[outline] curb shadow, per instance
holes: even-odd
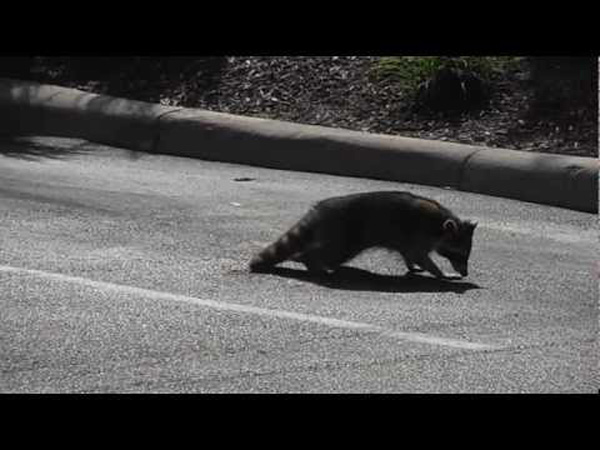
[[[84,144],[75,145],[71,144],[67,145],[53,145],[38,141],[34,138],[23,136],[0,135],[0,155],[20,159],[32,161],[39,161],[43,159],[65,159],[69,157],[87,153],[91,150],[85,150]]]

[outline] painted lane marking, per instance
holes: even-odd
[[[33,276],[52,281],[65,282],[81,285],[104,291],[134,295],[152,299],[184,302],[219,310],[258,315],[272,318],[293,320],[303,322],[309,322],[336,328],[348,329],[377,334],[405,341],[469,350],[491,350],[500,348],[500,346],[442,337],[416,332],[403,332],[384,328],[376,325],[290,311],[264,308],[248,305],[217,301],[158,291],[136,287],[92,280],[85,278],[31,269],[0,265],[0,272],[12,274]]]

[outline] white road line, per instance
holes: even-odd
[[[282,310],[270,309],[246,305],[203,299],[182,295],[117,284],[38,270],[0,265],[0,272],[13,274],[33,276],[53,281],[66,282],[91,287],[95,289],[123,294],[129,294],[159,300],[166,300],[190,303],[215,309],[264,316],[272,318],[284,319],[321,324],[335,328],[349,329],[378,334],[388,337],[396,338],[405,341],[470,350],[488,350],[501,348],[497,345],[480,343],[435,336],[421,333],[397,331],[366,323],[338,319],[327,317]]]

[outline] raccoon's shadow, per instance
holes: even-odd
[[[407,274],[403,276],[384,275],[378,274],[362,269],[346,266],[342,266],[335,272],[331,274],[316,274],[303,270],[281,267],[274,267],[269,270],[270,274],[304,281],[335,289],[361,291],[396,292],[400,293],[427,292],[446,292],[463,293],[472,289],[477,289],[481,287],[470,282],[460,281],[441,280],[431,276],[415,274]]]

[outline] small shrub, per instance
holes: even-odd
[[[510,57],[472,57],[468,56],[450,57],[429,56],[419,57],[403,56],[405,57],[381,57],[370,72],[375,79],[396,83],[412,97],[417,108],[424,108],[439,111],[462,111],[482,107],[489,97],[492,81],[498,71],[504,70],[512,64],[516,62],[518,58]]]

